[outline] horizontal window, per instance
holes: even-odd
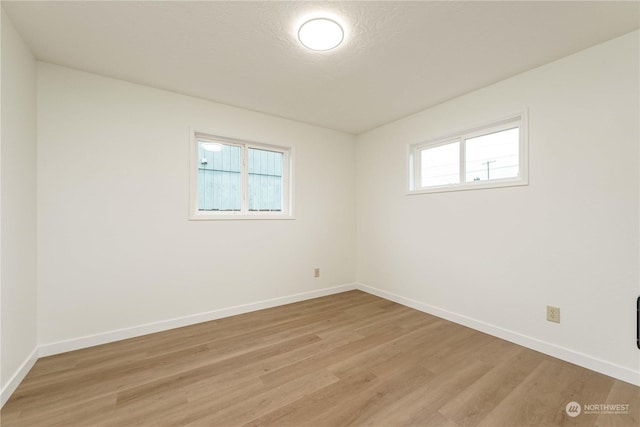
[[[409,153],[409,194],[488,188],[517,185],[524,185],[528,183],[526,124],[523,114],[503,120],[494,122],[466,131],[457,133],[452,136],[410,146]]]
[[[282,147],[228,139],[195,132],[192,144],[191,201],[191,219],[235,219],[258,218],[285,218],[291,216],[290,195],[290,149]]]

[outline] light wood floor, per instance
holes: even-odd
[[[556,426],[638,426],[640,417],[640,388],[359,291],[353,291],[40,359],[0,413],[2,427],[23,426],[239,426],[243,425],[316,426],[370,425],[375,426]],[[572,400],[581,403],[610,403],[631,404],[628,415],[579,415],[573,419],[565,414],[565,405]]]

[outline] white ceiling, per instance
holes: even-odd
[[[514,2],[193,2],[174,1],[106,2],[26,2],[2,1],[3,7],[38,59],[86,71],[357,134],[460,95],[639,28],[639,2],[629,2]],[[328,52],[315,52],[303,49],[295,37],[300,21],[326,13],[345,25],[346,40],[338,49]]]

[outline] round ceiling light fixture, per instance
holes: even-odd
[[[223,150],[223,145],[219,143],[203,141],[198,141],[202,143],[202,147],[205,151],[212,152],[218,152]]]
[[[340,45],[344,39],[344,32],[341,26],[336,22],[330,19],[324,18],[316,18],[307,21],[301,25],[298,31],[298,39],[303,45],[309,49],[319,51],[325,51],[333,49]]]

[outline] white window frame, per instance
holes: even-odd
[[[289,147],[248,141],[214,135],[209,133],[191,130],[189,141],[190,164],[189,177],[190,186],[189,209],[189,220],[220,220],[283,219],[294,219],[293,214],[293,181],[291,177],[293,173],[293,148]],[[237,211],[200,211],[198,196],[198,170],[200,162],[198,155],[198,141],[205,141],[237,146],[241,148],[241,209]],[[278,152],[283,154],[283,173],[282,177],[283,203],[283,211],[249,211],[248,190],[248,148]]]
[[[408,188],[407,195],[435,193],[468,190],[528,185],[529,181],[528,174],[528,141],[527,110],[509,115],[501,119],[493,121],[442,137],[408,146]],[[519,173],[517,177],[487,180],[471,182],[466,182],[466,141],[472,138],[510,129],[515,125],[519,126]],[[460,166],[459,171],[460,183],[435,186],[421,187],[421,151],[460,141]]]

